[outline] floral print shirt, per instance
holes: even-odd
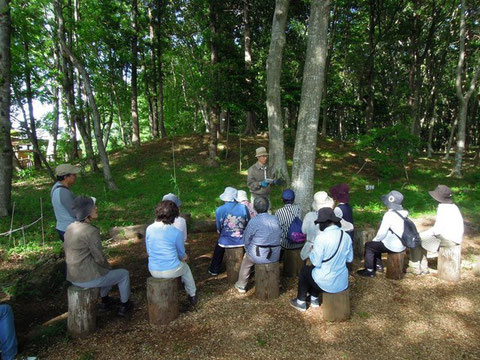
[[[218,242],[220,247],[238,247],[243,246],[243,234],[247,224],[250,219],[250,215],[246,206],[235,201],[231,202],[227,202],[216,210],[216,220],[217,232],[220,234]]]

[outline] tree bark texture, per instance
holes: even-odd
[[[132,142],[135,147],[140,147],[140,129],[138,117],[138,94],[137,76],[138,54],[138,45],[137,24],[138,8],[137,4],[137,0],[132,0],[132,33],[133,31],[131,42],[131,110],[132,132]]]
[[[252,60],[251,45],[251,33],[249,13],[250,4],[250,0],[243,0],[243,13],[244,35],[244,56],[246,76],[245,80],[246,84],[248,100],[247,107],[245,135],[256,135],[255,120],[255,114],[252,108],[252,100],[253,93],[252,89],[253,85],[253,76],[251,73]]]
[[[68,293],[68,315],[67,326],[69,334],[73,337],[85,337],[92,333],[96,330],[96,306],[99,295],[99,288],[82,288],[74,286],[70,286],[67,291]]]
[[[150,101],[152,109],[151,130],[153,138],[159,138],[159,123],[158,119],[159,115],[158,108],[158,103],[157,84],[155,79],[157,79],[157,73],[156,48],[158,40],[156,34],[156,27],[155,20],[153,14],[152,8],[155,4],[150,4],[152,5],[148,8],[149,28],[150,44],[151,56],[152,82],[152,96]],[[145,87],[149,83],[149,79],[145,79]]]
[[[243,258],[244,254],[244,247],[239,247],[237,248],[225,248],[225,258],[228,283],[233,284],[238,280],[239,272]]]
[[[460,280],[461,276],[461,245],[457,245],[452,247],[440,247],[438,255],[438,277],[444,280],[449,281],[456,282]]]
[[[210,62],[211,66],[211,77],[212,95],[210,96],[209,113],[208,119],[209,123],[210,140],[209,147],[209,164],[216,167],[218,164],[216,160],[218,139],[217,135],[219,123],[219,119],[220,107],[217,100],[219,82],[217,65],[218,61],[218,41],[217,37],[218,5],[214,0],[209,0],[209,18],[210,38],[211,60]]]
[[[286,36],[285,31],[290,0],[276,0],[272,26],[272,32],[266,68],[267,84],[267,90],[266,101],[268,122],[269,134],[269,164],[276,178],[282,178],[289,183],[290,178],[288,172],[285,156],[284,139],[284,123],[282,115],[280,82],[282,66],[283,52],[286,40]]]
[[[11,34],[11,26],[9,0],[0,0],[0,217],[4,217],[9,214],[11,207],[12,173],[13,169],[12,162],[13,152],[11,144],[10,129],[11,131],[10,111],[11,95],[10,91],[11,71],[11,54],[10,50]]]
[[[330,1],[314,1],[311,5],[310,22],[308,28],[308,35],[306,59],[303,77],[301,101],[298,120],[292,172],[292,187],[296,195],[296,202],[301,206],[303,213],[307,213],[310,208],[313,195],[313,188],[318,126],[321,100],[323,89],[327,51],[327,35]]]
[[[86,92],[88,96],[89,103],[92,110],[94,130],[98,150],[101,160],[105,180],[110,189],[117,190],[117,188],[113,180],[111,173],[108,156],[103,142],[100,116],[93,92],[89,76],[85,68],[73,53],[61,37],[59,33],[59,41],[62,52],[69,58],[72,63],[78,70],[82,76]],[[63,20],[62,9],[60,1],[56,0],[54,4],[56,14],[59,24],[63,24]]]
[[[401,280],[404,276],[404,266],[406,259],[406,252],[404,251],[399,253],[389,253],[387,257],[387,261],[386,278],[394,280]]]
[[[163,4],[162,0],[157,0],[157,29],[156,33],[157,51],[157,65],[158,87],[158,101],[159,123],[159,128],[161,137],[163,138],[167,137],[167,133],[165,128],[164,109],[164,95],[163,76],[162,47],[162,41],[161,43],[162,35],[161,29],[162,21],[162,14]]]

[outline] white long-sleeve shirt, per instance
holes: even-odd
[[[403,252],[406,248],[398,237],[402,236],[404,229],[404,220],[396,213],[390,209],[384,215],[379,229],[376,236],[371,241],[379,241],[383,243],[388,250],[395,252]],[[408,216],[408,210],[399,210],[398,212],[404,217]]]
[[[459,245],[462,242],[464,230],[464,221],[459,209],[455,204],[450,204],[440,203],[437,208],[436,219],[434,226],[428,230],[424,231],[419,235],[423,238],[434,235],[439,235],[446,239],[454,242]]]

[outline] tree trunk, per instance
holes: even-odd
[[[376,9],[376,0],[370,0],[369,3],[369,56],[367,60],[367,89],[365,117],[366,131],[370,130],[373,126],[374,106],[374,95],[375,91],[374,86],[374,72],[375,50],[375,29],[376,25],[375,21]]]
[[[84,67],[66,44],[61,37],[61,33],[59,33],[59,41],[62,52],[69,58],[72,63],[78,70],[82,76],[85,88],[92,111],[94,127],[94,131],[98,150],[102,163],[104,176],[106,182],[110,189],[114,190],[118,190],[113,180],[111,173],[108,157],[103,142],[100,124],[101,122],[99,114],[89,76]],[[59,0],[56,0],[54,4],[57,18],[60,25],[59,29],[63,27],[63,19],[61,3]]]
[[[452,117],[452,122],[449,139],[446,148],[446,152],[444,158],[444,160],[448,160],[449,158],[455,132],[458,122],[458,118],[456,114],[455,113],[453,119]]]
[[[0,0],[0,217],[8,216],[11,206],[12,172],[13,171],[12,160],[13,153],[10,134],[11,127],[10,114],[10,106],[11,96],[10,92],[11,68],[11,52],[10,48],[11,36],[11,28],[9,0]]]
[[[330,1],[314,1],[311,5],[310,22],[308,28],[307,53],[303,77],[301,100],[298,121],[292,172],[292,186],[296,196],[296,200],[305,214],[310,209],[313,193],[315,162],[320,105],[322,99],[327,51],[327,33]]]
[[[137,76],[138,50],[137,37],[138,39],[137,30],[137,15],[138,11],[137,0],[132,0],[132,31],[133,33],[131,41],[131,54],[132,60],[131,67],[131,108],[132,130],[132,142],[135,147],[140,147],[140,130],[138,116],[138,98],[137,94],[138,90],[137,85]]]
[[[57,160],[57,147],[59,128],[59,116],[60,110],[59,105],[59,89],[57,85],[55,83],[53,94],[54,92],[54,118],[52,130],[53,146],[53,161],[56,162]]]
[[[284,122],[282,116],[280,79],[281,75],[283,52],[286,40],[285,31],[289,4],[290,0],[276,0],[275,9],[272,26],[272,32],[266,69],[267,75],[267,93],[266,100],[269,134],[269,156],[270,154],[269,164],[276,178],[282,178],[290,184],[290,178],[288,172],[285,156],[284,141]]]
[[[121,105],[120,100],[113,84],[112,85],[112,93],[115,99],[115,101],[117,109],[117,115],[118,117],[121,136],[124,143],[124,146],[128,146],[130,142],[129,143],[129,138],[125,131],[123,117],[121,109]]]
[[[464,69],[465,55],[465,39],[466,35],[465,16],[466,7],[465,4],[465,0],[462,0],[460,14],[461,14],[460,25],[460,35],[459,58],[456,73],[456,91],[459,101],[458,122],[457,145],[455,156],[455,162],[454,173],[455,177],[462,178],[462,164],[465,147],[466,129],[466,120],[469,100],[475,89],[476,83],[480,74],[480,58],[476,68],[475,73],[465,94],[463,93],[462,84],[462,78]]]
[[[150,43],[151,55],[152,83],[152,95],[151,100],[152,112],[151,127],[152,135],[155,139],[159,137],[159,126],[158,95],[157,82],[156,84],[157,74],[156,48],[158,41],[155,30],[154,18],[152,10],[154,4],[152,3],[148,9],[149,27]],[[149,82],[146,78],[145,82],[148,83]]]
[[[246,82],[247,95],[248,99],[247,105],[246,120],[246,124],[245,135],[256,135],[255,120],[255,114],[252,109],[253,83],[253,77],[251,73],[252,58],[251,49],[251,33],[249,13],[250,0],[243,0],[243,13],[244,35],[244,56],[246,76],[245,80]]]
[[[217,136],[218,129],[220,108],[218,102],[218,98],[219,84],[217,64],[218,63],[217,26],[217,22],[218,18],[217,9],[218,4],[213,0],[209,0],[209,26],[210,30],[211,68],[211,83],[213,87],[213,93],[210,100],[209,108],[209,117],[208,115],[210,137],[209,150],[209,164],[216,167],[218,164],[216,160],[218,139]]]
[[[162,0],[158,0],[157,5],[157,37],[156,35],[157,43],[157,57],[158,95],[159,126],[160,133],[162,138],[167,137],[164,121],[164,92],[163,85],[162,50],[161,41],[162,35],[161,31],[162,17],[162,11],[163,5]]]

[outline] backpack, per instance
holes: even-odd
[[[394,212],[402,218],[404,223],[404,229],[403,233],[401,237],[390,229],[391,232],[397,236],[404,246],[408,248],[413,249],[419,246],[421,242],[421,239],[416,227],[412,220],[407,217],[403,217],[398,211],[394,210]]]
[[[287,231],[287,239],[289,243],[298,244],[304,243],[306,240],[306,235],[302,233],[302,225],[303,223],[301,219],[297,216],[295,216]]]

